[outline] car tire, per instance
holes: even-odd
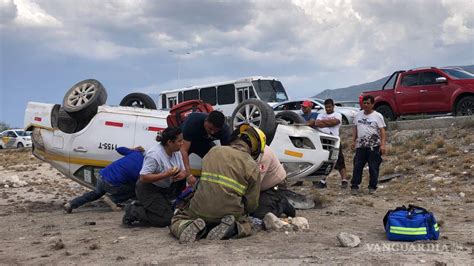
[[[238,126],[244,123],[249,123],[249,124],[258,128],[264,132],[266,136],[266,142],[269,146],[275,134],[276,128],[276,121],[274,112],[272,108],[266,103],[257,99],[247,99],[239,104],[235,109],[232,115],[231,126],[234,130]]]
[[[376,111],[382,114],[384,118],[388,121],[395,121],[396,119],[396,118],[390,106],[386,105],[381,105],[376,108]]]
[[[286,124],[286,125],[297,124],[305,124],[306,122],[302,116],[292,111],[290,111],[286,110],[286,111],[279,112],[275,117],[277,123]]]
[[[473,115],[474,113],[474,96],[467,96],[462,98],[457,102],[455,110],[455,115],[460,116],[469,115]]]
[[[342,116],[342,125],[348,125],[349,123],[348,119],[344,116]]]
[[[57,126],[62,132],[70,134],[75,133],[81,130],[89,123],[90,119],[90,118],[83,120],[73,117],[61,107],[57,113]]]
[[[17,148],[20,149],[24,147],[23,143],[19,142],[17,145]]]
[[[84,80],[76,84],[69,89],[64,96],[62,105],[65,111],[70,115],[75,118],[85,119],[89,119],[93,117],[97,112],[98,106],[105,104],[107,97],[107,93],[105,89],[102,84],[98,81],[93,79],[87,79],[89,80]]]
[[[121,100],[121,101],[119,105],[122,106],[129,106],[156,110],[157,109],[156,105],[154,101],[149,95],[142,93],[131,93],[127,95]]]

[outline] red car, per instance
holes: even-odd
[[[374,108],[384,116],[387,120],[392,121],[401,115],[425,114],[452,113],[456,115],[474,115],[474,75],[459,68],[445,68],[428,67],[424,68],[419,68],[406,71],[395,71],[386,82],[381,90],[367,91],[362,93],[358,99],[362,107],[362,98],[366,95],[372,95],[375,99],[375,104]]]

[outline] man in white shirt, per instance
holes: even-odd
[[[339,136],[339,129],[341,125],[342,121],[342,115],[339,113],[334,111],[334,101],[331,99],[326,99],[324,102],[325,109],[325,113],[319,114],[316,120],[311,125],[316,127],[320,131],[324,133],[329,134],[336,136]],[[341,183],[341,188],[345,189],[348,185],[348,181],[346,175],[346,170],[344,157],[341,148],[339,152],[338,158],[336,162],[335,169],[339,171],[342,180]],[[323,178],[319,183],[315,183],[315,186],[323,189],[327,187],[326,182],[326,178]]]
[[[355,126],[353,129],[353,141],[351,148],[356,150],[354,158],[353,176],[351,182],[351,191],[353,195],[358,194],[359,185],[361,184],[363,168],[367,162],[369,166],[369,173],[370,177],[369,182],[369,193],[372,194],[376,191],[377,187],[380,164],[383,161],[381,156],[385,154],[385,146],[386,138],[385,129],[386,125],[383,116],[373,109],[374,105],[374,97],[370,95],[363,96],[363,110],[356,114],[354,121]]]

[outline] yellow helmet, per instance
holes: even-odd
[[[266,137],[264,133],[259,128],[253,127],[248,124],[244,124],[240,125],[239,130],[240,134],[239,135],[240,137],[245,136],[247,137],[251,145],[251,156],[255,159],[257,159],[261,153],[263,153],[265,148],[266,142]]]

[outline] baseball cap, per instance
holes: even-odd
[[[313,103],[310,101],[307,100],[303,102],[302,105],[304,107],[308,107],[312,108],[313,107]]]

